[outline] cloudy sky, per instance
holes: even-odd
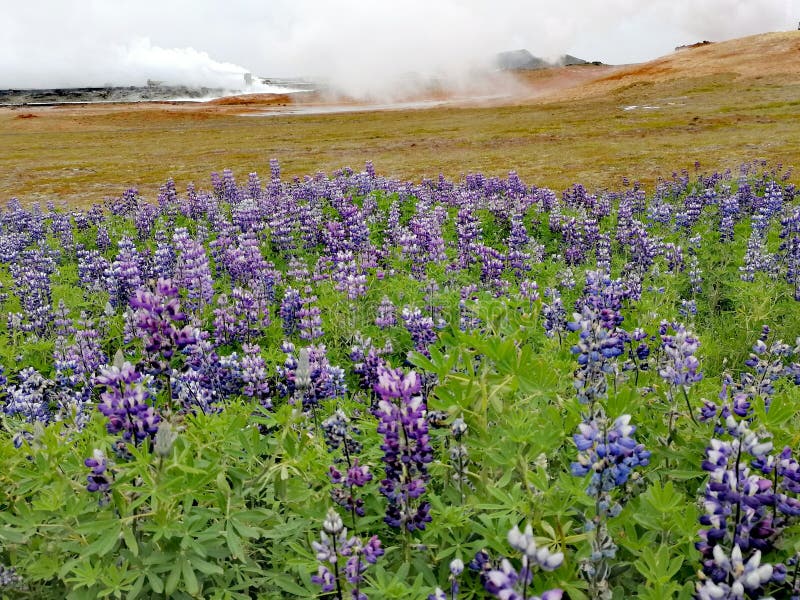
[[[670,52],[677,45],[708,39],[714,41],[768,31],[796,29],[800,15],[800,0],[404,0],[400,2],[369,0],[0,0],[3,25],[0,37],[0,88],[144,84],[148,78],[176,83],[234,87],[242,81],[242,73],[249,71],[262,76],[304,76],[323,79],[355,93],[388,87],[412,74],[460,77],[485,64],[499,51],[525,48],[540,56],[555,57],[566,53],[614,64],[644,61]]]

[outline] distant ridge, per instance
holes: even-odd
[[[495,63],[498,69],[509,71],[527,71],[554,68],[564,66],[570,66],[591,64],[598,65],[602,63],[596,61],[592,62],[570,55],[565,55],[560,59],[554,62],[549,61],[534,55],[526,49],[520,49],[500,53],[496,56]]]
[[[499,53],[496,58],[496,65],[502,70],[534,70],[551,67],[550,63],[541,58],[535,56],[525,49],[516,50]]]

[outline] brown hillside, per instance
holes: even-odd
[[[574,98],[604,94],[619,88],[646,83],[659,83],[672,80],[727,75],[732,75],[736,78],[760,78],[779,75],[786,76],[786,83],[800,82],[800,31],[787,31],[762,34],[715,43],[694,45],[680,49],[669,55],[644,63],[627,66],[593,80],[580,87],[569,90],[567,95]]]

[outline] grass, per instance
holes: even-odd
[[[232,168],[240,179],[255,169],[266,179],[269,158],[279,158],[284,176],[299,176],[349,166],[359,170],[367,159],[373,161],[379,173],[416,180],[441,174],[456,178],[473,170],[500,176],[514,168],[528,183],[560,189],[579,181],[593,187],[616,186],[622,177],[636,174],[646,185],[671,174],[664,167],[691,169],[696,159],[705,170],[728,168],[759,157],[789,166],[800,156],[800,115],[797,110],[800,86],[776,76],[744,79],[721,75],[626,86],[601,97],[486,108],[443,107],[434,109],[341,114],[265,117],[241,117],[241,107],[176,106],[166,105],[0,109],[0,203],[14,196],[26,202],[63,198],[82,206],[117,194],[134,184],[150,198],[169,176],[181,187],[192,181],[206,188],[210,171]],[[622,111],[628,105],[655,105],[660,109]],[[36,118],[19,118],[30,113]]]

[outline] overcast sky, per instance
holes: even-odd
[[[568,53],[585,59],[617,64],[645,61],[671,52],[675,46],[707,39],[715,41],[768,31],[796,29],[800,18],[800,0],[402,0],[394,2],[379,0],[0,0],[0,88],[144,84],[148,78],[178,83],[235,87],[242,81],[242,73],[249,71],[262,76],[304,76],[322,78],[351,91],[362,92],[389,86],[409,74],[461,76],[486,63],[499,51],[526,48],[536,55],[554,57]]]

